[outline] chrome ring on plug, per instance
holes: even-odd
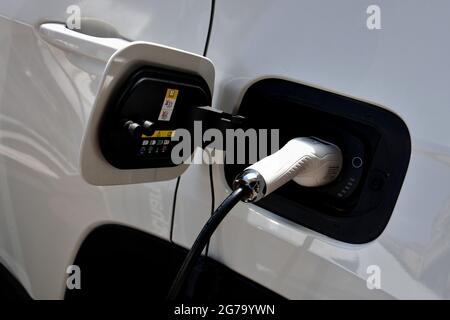
[[[251,192],[249,192],[249,196],[245,199],[242,200],[245,202],[255,202],[261,199],[265,196],[266,190],[266,184],[263,177],[255,170],[251,169],[247,169],[237,175],[233,183],[233,189],[235,190],[240,187],[244,187]]]

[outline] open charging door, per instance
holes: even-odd
[[[172,162],[171,155],[174,145],[179,142],[172,139],[177,129],[184,128],[188,129],[193,121],[191,116],[199,106],[211,106],[214,81],[214,67],[211,61],[202,56],[160,45],[144,42],[133,42],[112,55],[106,67],[84,136],[81,148],[81,175],[89,183],[95,185],[108,185],[129,184],[169,180],[180,176],[187,168],[187,163],[177,164]]]

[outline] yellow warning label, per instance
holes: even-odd
[[[141,138],[168,138],[172,137],[175,133],[175,130],[157,130],[150,136],[149,136],[142,134]]]
[[[177,99],[178,94],[179,90],[176,89],[172,89],[168,88],[166,92],[166,94],[165,98],[176,99]]]
[[[158,119],[160,121],[170,121],[175,105],[179,91],[180,90],[169,88],[166,90],[166,94]]]

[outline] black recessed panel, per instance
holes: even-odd
[[[409,132],[403,121],[396,115],[384,109],[371,104],[300,84],[277,79],[267,79],[256,83],[249,88],[243,99],[238,113],[248,118],[248,127],[253,128],[280,129],[280,146],[295,137],[308,136],[315,136],[331,142],[339,146],[343,152],[344,164],[340,175],[331,185],[315,188],[304,188],[292,181],[256,204],[279,215],[338,240],[353,243],[366,243],[378,237],[387,225],[403,182],[409,162],[411,147]],[[225,165],[225,173],[229,183],[247,164],[242,165]]]
[[[197,75],[152,67],[146,67],[138,70],[120,87],[110,101],[106,112],[102,119],[99,134],[100,144],[103,155],[110,164],[119,169],[131,169],[169,167],[176,166],[171,160],[171,152],[173,147],[177,142],[170,139],[175,129],[183,128],[191,130],[192,121],[191,115],[196,107],[211,105],[211,94],[205,81]],[[128,122],[141,124],[145,121],[153,122],[152,133],[148,135],[132,135],[124,124]],[[168,97],[174,105],[169,108],[163,109]],[[175,94],[172,98],[168,94]],[[168,109],[170,113],[164,114]]]

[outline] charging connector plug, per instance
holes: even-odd
[[[243,186],[252,191],[245,202],[255,202],[268,195],[289,181],[293,180],[300,185],[308,187],[317,187],[331,183],[339,175],[342,165],[342,154],[339,148],[333,144],[327,142],[313,137],[305,138],[305,137],[292,139],[284,146],[280,150],[250,166],[236,177],[233,186],[234,189]]]

